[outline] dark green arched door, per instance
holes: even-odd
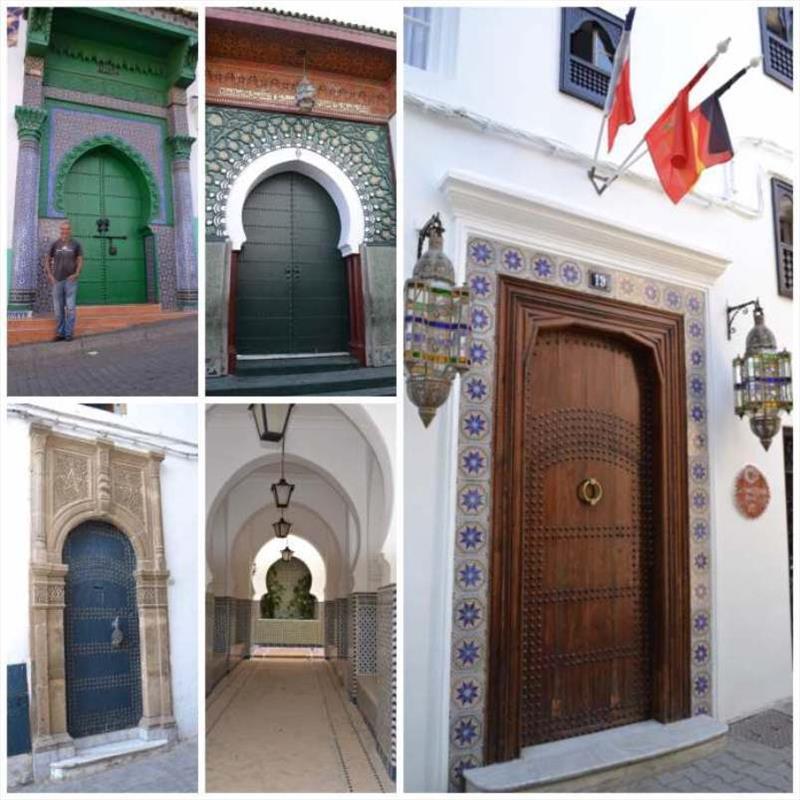
[[[245,202],[243,217],[246,240],[239,258],[236,303],[236,352],[241,355],[264,355],[326,353],[340,353],[348,351],[348,290],[345,263],[338,249],[340,222],[337,209],[327,192],[315,181],[299,173],[287,172],[265,179],[251,193]]]
[[[133,167],[110,148],[98,148],[81,157],[73,166],[66,179],[64,196],[65,212],[72,224],[73,236],[81,243],[84,254],[84,266],[81,274],[77,302],[84,305],[143,303],[147,301],[147,288],[144,246],[142,233],[146,210],[145,195]],[[97,235],[97,218],[108,218],[110,222],[108,234],[127,238],[113,240],[118,253],[110,255],[108,241],[92,238]]]
[[[81,524],[69,533],[63,548],[63,561],[68,567],[65,583],[64,637],[67,714],[67,729],[71,736],[79,737],[137,726],[141,717],[142,705],[139,628],[135,579],[136,557],[128,538],[112,525],[96,520]]]

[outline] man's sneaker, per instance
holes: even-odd
[[[73,336],[72,335],[68,335],[63,337],[64,341],[71,341],[73,340]]]
[[[65,337],[59,334],[54,337],[52,341],[54,341],[55,342],[64,340]]]

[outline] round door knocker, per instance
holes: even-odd
[[[587,478],[580,483],[578,487],[578,496],[581,501],[591,506],[595,506],[603,498],[603,490],[601,484],[594,478]]]

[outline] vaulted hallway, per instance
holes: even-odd
[[[246,659],[217,684],[207,700],[206,717],[206,784],[208,792],[391,792],[394,787],[382,763],[373,738],[357,707],[350,702],[329,663],[321,659],[292,658]]]

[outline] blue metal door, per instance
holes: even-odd
[[[142,714],[139,633],[135,579],[136,557],[128,538],[114,527],[103,522],[91,521],[82,524],[69,533],[63,549],[63,561],[69,568],[66,576],[64,621],[67,704],[67,730],[72,737],[80,737],[136,726]]]

